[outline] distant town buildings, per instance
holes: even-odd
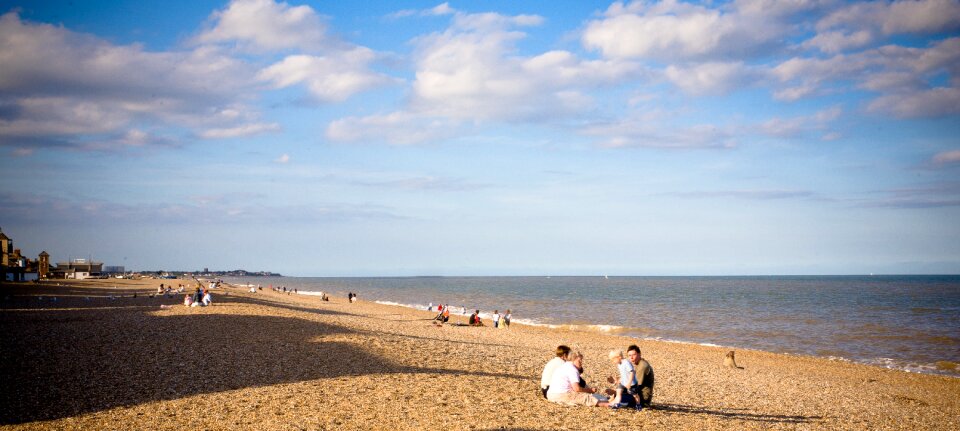
[[[126,272],[124,266],[104,266],[103,269],[103,273],[108,275],[112,275],[123,274]]]
[[[74,259],[64,262],[58,262],[55,267],[51,268],[50,254],[45,251],[41,252],[36,260],[32,260],[22,255],[21,250],[13,247],[13,240],[0,230],[0,281],[23,281],[51,279],[73,279],[104,278],[115,276],[119,278],[130,277],[181,277],[197,275],[209,277],[238,276],[281,276],[281,274],[265,271],[252,272],[241,269],[226,271],[211,271],[205,267],[201,275],[188,271],[160,271],[129,274],[124,266],[104,266],[104,262],[97,262],[90,259]]]
[[[86,259],[75,259],[68,262],[57,263],[55,268],[50,269],[50,254],[43,250],[36,260],[32,260],[21,254],[21,250],[13,247],[13,240],[0,230],[0,280],[19,281],[53,278],[63,278],[82,279],[94,277],[99,277],[103,275],[103,263],[90,261]]]

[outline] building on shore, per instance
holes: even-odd
[[[10,256],[13,251],[12,244],[12,240],[3,233],[1,228],[0,231],[0,281],[7,279],[8,267],[10,263]]]
[[[46,251],[42,251],[38,257],[38,264],[37,268],[38,278],[41,280],[48,278],[50,271],[50,262],[49,255]]]
[[[32,262],[21,254],[20,249],[13,248],[13,240],[0,230],[0,280],[4,281],[8,280],[13,281],[24,281],[26,273],[31,272],[31,268]]]
[[[58,262],[55,268],[50,271],[50,278],[75,279],[100,278],[103,274],[103,262],[88,261],[87,259],[74,259],[67,262]]]

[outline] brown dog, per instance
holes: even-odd
[[[735,359],[735,351],[729,351],[725,356],[723,364],[725,368],[726,367],[738,369],[744,368],[737,366]]]

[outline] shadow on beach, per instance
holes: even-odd
[[[661,411],[712,416],[727,419],[732,419],[759,422],[791,424],[808,424],[812,421],[822,419],[822,417],[818,416],[783,415],[761,414],[750,413],[725,410],[715,410],[703,407],[675,404],[655,404],[649,408]]]
[[[266,315],[217,314],[216,307],[250,303],[314,313],[345,314],[336,311],[303,307],[239,295],[218,295],[214,309],[173,310],[172,315],[159,308],[161,303],[177,307],[182,296],[149,298],[144,296],[110,299],[112,289],[64,289],[41,300],[36,296],[6,294],[0,314],[0,425],[62,418],[155,401],[176,399],[202,394],[336,377],[391,373],[443,373],[520,378],[514,375],[414,367],[395,363],[360,347],[361,343],[325,340],[329,337],[342,341],[344,336],[361,338],[375,337],[340,326],[298,318]]]

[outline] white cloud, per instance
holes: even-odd
[[[6,113],[0,119],[0,145],[67,146],[76,148],[108,150],[169,142],[145,130],[167,126],[205,129],[238,127],[250,118],[234,118],[210,114],[238,110],[247,94],[246,90],[255,84],[252,70],[244,63],[225,55],[216,48],[202,47],[180,52],[148,52],[138,45],[115,45],[90,35],[72,32],[65,28],[22,21],[14,11],[0,17],[0,65],[0,104]]]
[[[256,135],[269,132],[276,132],[281,130],[280,125],[276,123],[251,123],[249,124],[242,124],[234,127],[220,128],[213,128],[205,130],[200,133],[201,137],[209,139],[218,139],[244,137]]]
[[[395,81],[388,76],[374,72],[367,67],[375,58],[375,53],[367,48],[356,47],[348,51],[337,52],[327,56],[295,55],[288,56],[283,60],[260,71],[257,78],[269,82],[276,88],[282,88],[302,83],[306,85],[311,95],[322,101],[342,101],[356,93]]]
[[[780,45],[779,39],[792,28],[780,15],[787,13],[787,9],[758,8],[748,1],[742,10],[725,10],[668,0],[663,2],[651,3],[637,1],[625,6],[615,2],[606,12],[603,18],[589,22],[582,36],[582,44],[589,49],[599,50],[606,58],[648,58],[661,60],[750,58]]]
[[[835,141],[840,139],[844,136],[841,133],[837,132],[829,132],[825,134],[819,138],[823,141]]]
[[[816,48],[823,52],[831,54],[835,54],[853,49],[860,48],[868,45],[874,41],[875,37],[872,32],[865,30],[860,30],[849,34],[838,31],[829,31],[820,33],[802,44],[805,46]]]
[[[719,149],[736,147],[736,143],[731,134],[723,128],[713,125],[705,124],[690,126],[668,126],[654,120],[633,118],[626,118],[613,122],[590,124],[579,131],[582,135],[599,137],[598,145],[607,148],[650,148],[673,149]]]
[[[224,9],[213,13],[209,19],[214,25],[196,37],[195,41],[202,44],[236,42],[241,48],[256,51],[266,51],[295,49],[311,51],[322,49],[325,45],[331,43],[326,36],[326,26],[313,9],[307,5],[291,6],[283,1],[278,3],[271,0],[234,0]]]
[[[806,42],[803,46],[816,48],[825,53],[835,54],[866,47],[891,35],[904,34],[925,34],[954,31],[960,28],[960,2],[953,0],[908,0],[891,2],[861,2],[845,5],[833,11],[818,21],[816,26],[818,34]]]
[[[960,3],[954,0],[902,0],[893,2],[862,2],[848,5],[831,13],[817,23],[817,29],[822,30],[839,28],[859,30],[876,29],[886,35],[909,33],[930,33],[960,29]]]
[[[452,26],[443,32],[428,35],[417,39],[416,70],[411,110],[422,114],[459,119],[498,120],[534,120],[580,112],[592,103],[582,90],[617,82],[642,72],[636,64],[619,60],[585,61],[566,51],[552,51],[530,57],[514,55],[516,42],[526,36],[513,28],[520,26],[538,25],[543,19],[535,16],[505,16],[497,14],[468,14],[456,13]]]
[[[746,66],[741,62],[722,63],[716,62],[698,64],[690,67],[668,66],[665,71],[666,77],[686,93],[692,95],[723,95],[735,89],[749,85],[760,77],[759,73]]]
[[[0,17],[0,61],[4,65],[0,70],[0,89],[7,95],[19,95],[94,96],[143,101],[164,97],[172,99],[201,98],[224,100],[239,86],[250,80],[251,74],[244,64],[222,54],[216,49],[204,48],[183,52],[148,52],[138,45],[119,46],[86,34],[75,33],[61,27],[23,22],[14,11]]]
[[[401,10],[388,15],[389,18],[396,19],[414,16],[437,16],[452,15],[457,11],[449,5],[449,3],[445,2],[432,8],[420,10],[410,9]]]
[[[11,151],[11,155],[15,157],[24,157],[32,155],[34,153],[34,149],[32,148],[15,148]]]
[[[773,93],[777,99],[791,101],[829,91],[837,91],[838,86],[852,82],[859,88],[879,93],[877,98],[867,104],[870,112],[890,114],[903,118],[924,117],[935,117],[957,113],[959,109],[957,79],[960,74],[960,38],[955,37],[935,42],[930,47],[922,48],[888,45],[852,54],[839,54],[825,59],[796,57],[781,63],[771,70],[773,76],[779,78],[783,87]],[[946,86],[937,82],[937,77],[944,73],[952,77]]]
[[[287,154],[282,154],[282,155],[273,161],[276,163],[281,164],[285,164],[289,162],[291,157]]]
[[[92,101],[86,102],[79,99],[63,97],[24,97],[15,100],[16,112],[12,119],[0,119],[0,137],[9,136],[77,135],[107,133],[121,128],[131,121],[132,113],[118,107]]]
[[[838,106],[819,111],[809,116],[799,116],[788,118],[773,117],[757,126],[757,130],[761,133],[771,136],[782,138],[795,138],[804,136],[814,132],[822,133],[830,124],[838,119],[842,114],[842,109]],[[835,139],[836,133],[829,132],[820,139],[827,140]]]
[[[960,164],[960,150],[953,150],[949,151],[945,151],[937,154],[932,158],[933,163],[936,165]]]
[[[521,122],[526,121],[553,121],[593,109],[596,103],[587,91],[644,76],[644,69],[632,62],[620,60],[582,60],[569,51],[555,50],[531,56],[516,55],[516,43],[527,35],[517,28],[542,24],[542,17],[527,15],[509,16],[493,13],[468,14],[454,11],[451,24],[445,31],[432,33],[415,39],[415,75],[408,104],[397,112],[359,117],[351,117],[332,122],[327,129],[326,136],[332,140],[348,142],[385,142],[395,144],[411,144],[449,137],[454,130],[464,131],[467,125],[487,121]]]
[[[868,104],[868,111],[891,114],[897,117],[904,118],[941,117],[960,113],[960,88],[952,87],[941,87],[931,89],[887,95],[878,98]]]
[[[383,142],[396,145],[408,145],[436,140],[452,136],[454,131],[458,129],[459,123],[448,120],[416,115],[406,112],[395,112],[390,114],[361,117],[348,117],[331,122],[328,126],[325,133],[327,138],[335,141],[344,142],[379,143]]]
[[[455,10],[449,6],[449,3],[445,2],[433,8],[428,12],[433,15],[447,15],[455,13]]]

